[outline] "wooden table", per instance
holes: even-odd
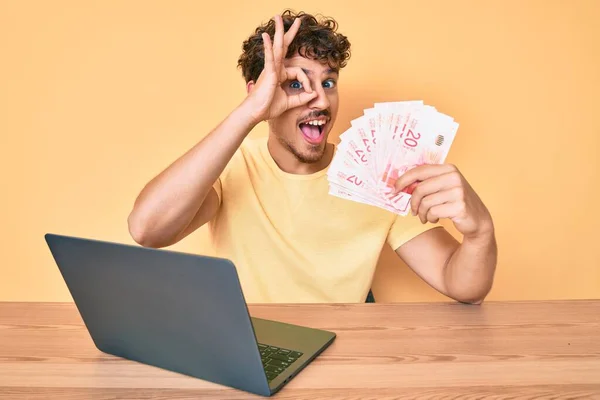
[[[263,305],[250,306],[252,316],[268,318],[335,331],[339,335],[331,347],[280,391],[275,398],[290,399],[327,399],[480,398],[498,395],[494,398],[600,398],[600,300],[594,301],[569,301],[498,303],[488,302],[480,306],[456,304]],[[204,381],[106,355],[95,348],[73,304],[37,303],[0,303],[0,399],[183,399],[262,398]]]

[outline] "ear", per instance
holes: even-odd
[[[255,84],[254,81],[250,80],[252,81],[247,82],[246,86],[247,94],[251,94],[250,93],[253,89]]]

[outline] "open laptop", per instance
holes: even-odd
[[[250,317],[235,267],[231,260],[53,234],[46,234],[45,239],[93,341],[98,349],[106,353],[264,396],[273,395],[332,343],[336,335],[332,332]]]

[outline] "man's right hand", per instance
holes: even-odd
[[[263,38],[265,53],[265,67],[241,106],[237,108],[203,139],[148,183],[138,196],[128,219],[129,231],[136,242],[147,247],[163,247],[172,245],[182,239],[214,217],[220,206],[219,197],[213,185],[220,175],[254,125],[264,120],[277,117],[287,110],[307,103],[318,94],[312,90],[309,79],[300,68],[285,68],[283,64],[289,46],[301,25],[301,20],[297,19],[284,36],[283,19],[279,15],[275,19],[276,28],[273,46],[268,34],[264,33]],[[282,83],[298,80],[303,86],[305,91],[290,96],[283,88]]]
[[[270,37],[266,32],[262,34],[264,46],[265,61],[264,68],[245,101],[249,106],[256,123],[277,117],[287,110],[307,103],[318,94],[311,88],[310,82],[303,70],[297,67],[286,68],[283,63],[290,44],[294,38],[301,24],[301,19],[297,18],[285,34],[282,17],[278,15],[275,18],[275,29],[274,41],[272,44]],[[281,85],[287,81],[297,81],[301,83],[305,91],[298,94],[288,95]]]

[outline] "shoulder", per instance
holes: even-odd
[[[241,173],[246,173],[251,165],[256,165],[261,159],[263,157],[262,152],[262,147],[266,145],[266,138],[258,137],[260,138],[246,138],[242,143],[228,163],[221,177],[224,178],[231,175],[238,175]]]
[[[265,137],[256,137],[254,138],[248,138],[244,139],[237,153],[241,156],[248,158],[254,158],[259,157],[262,153],[262,147],[266,146],[267,138]]]
[[[262,156],[262,150],[266,145],[267,138],[259,137],[257,138],[246,138],[235,153],[231,160],[230,164],[242,163],[245,164],[254,160],[260,159]]]

